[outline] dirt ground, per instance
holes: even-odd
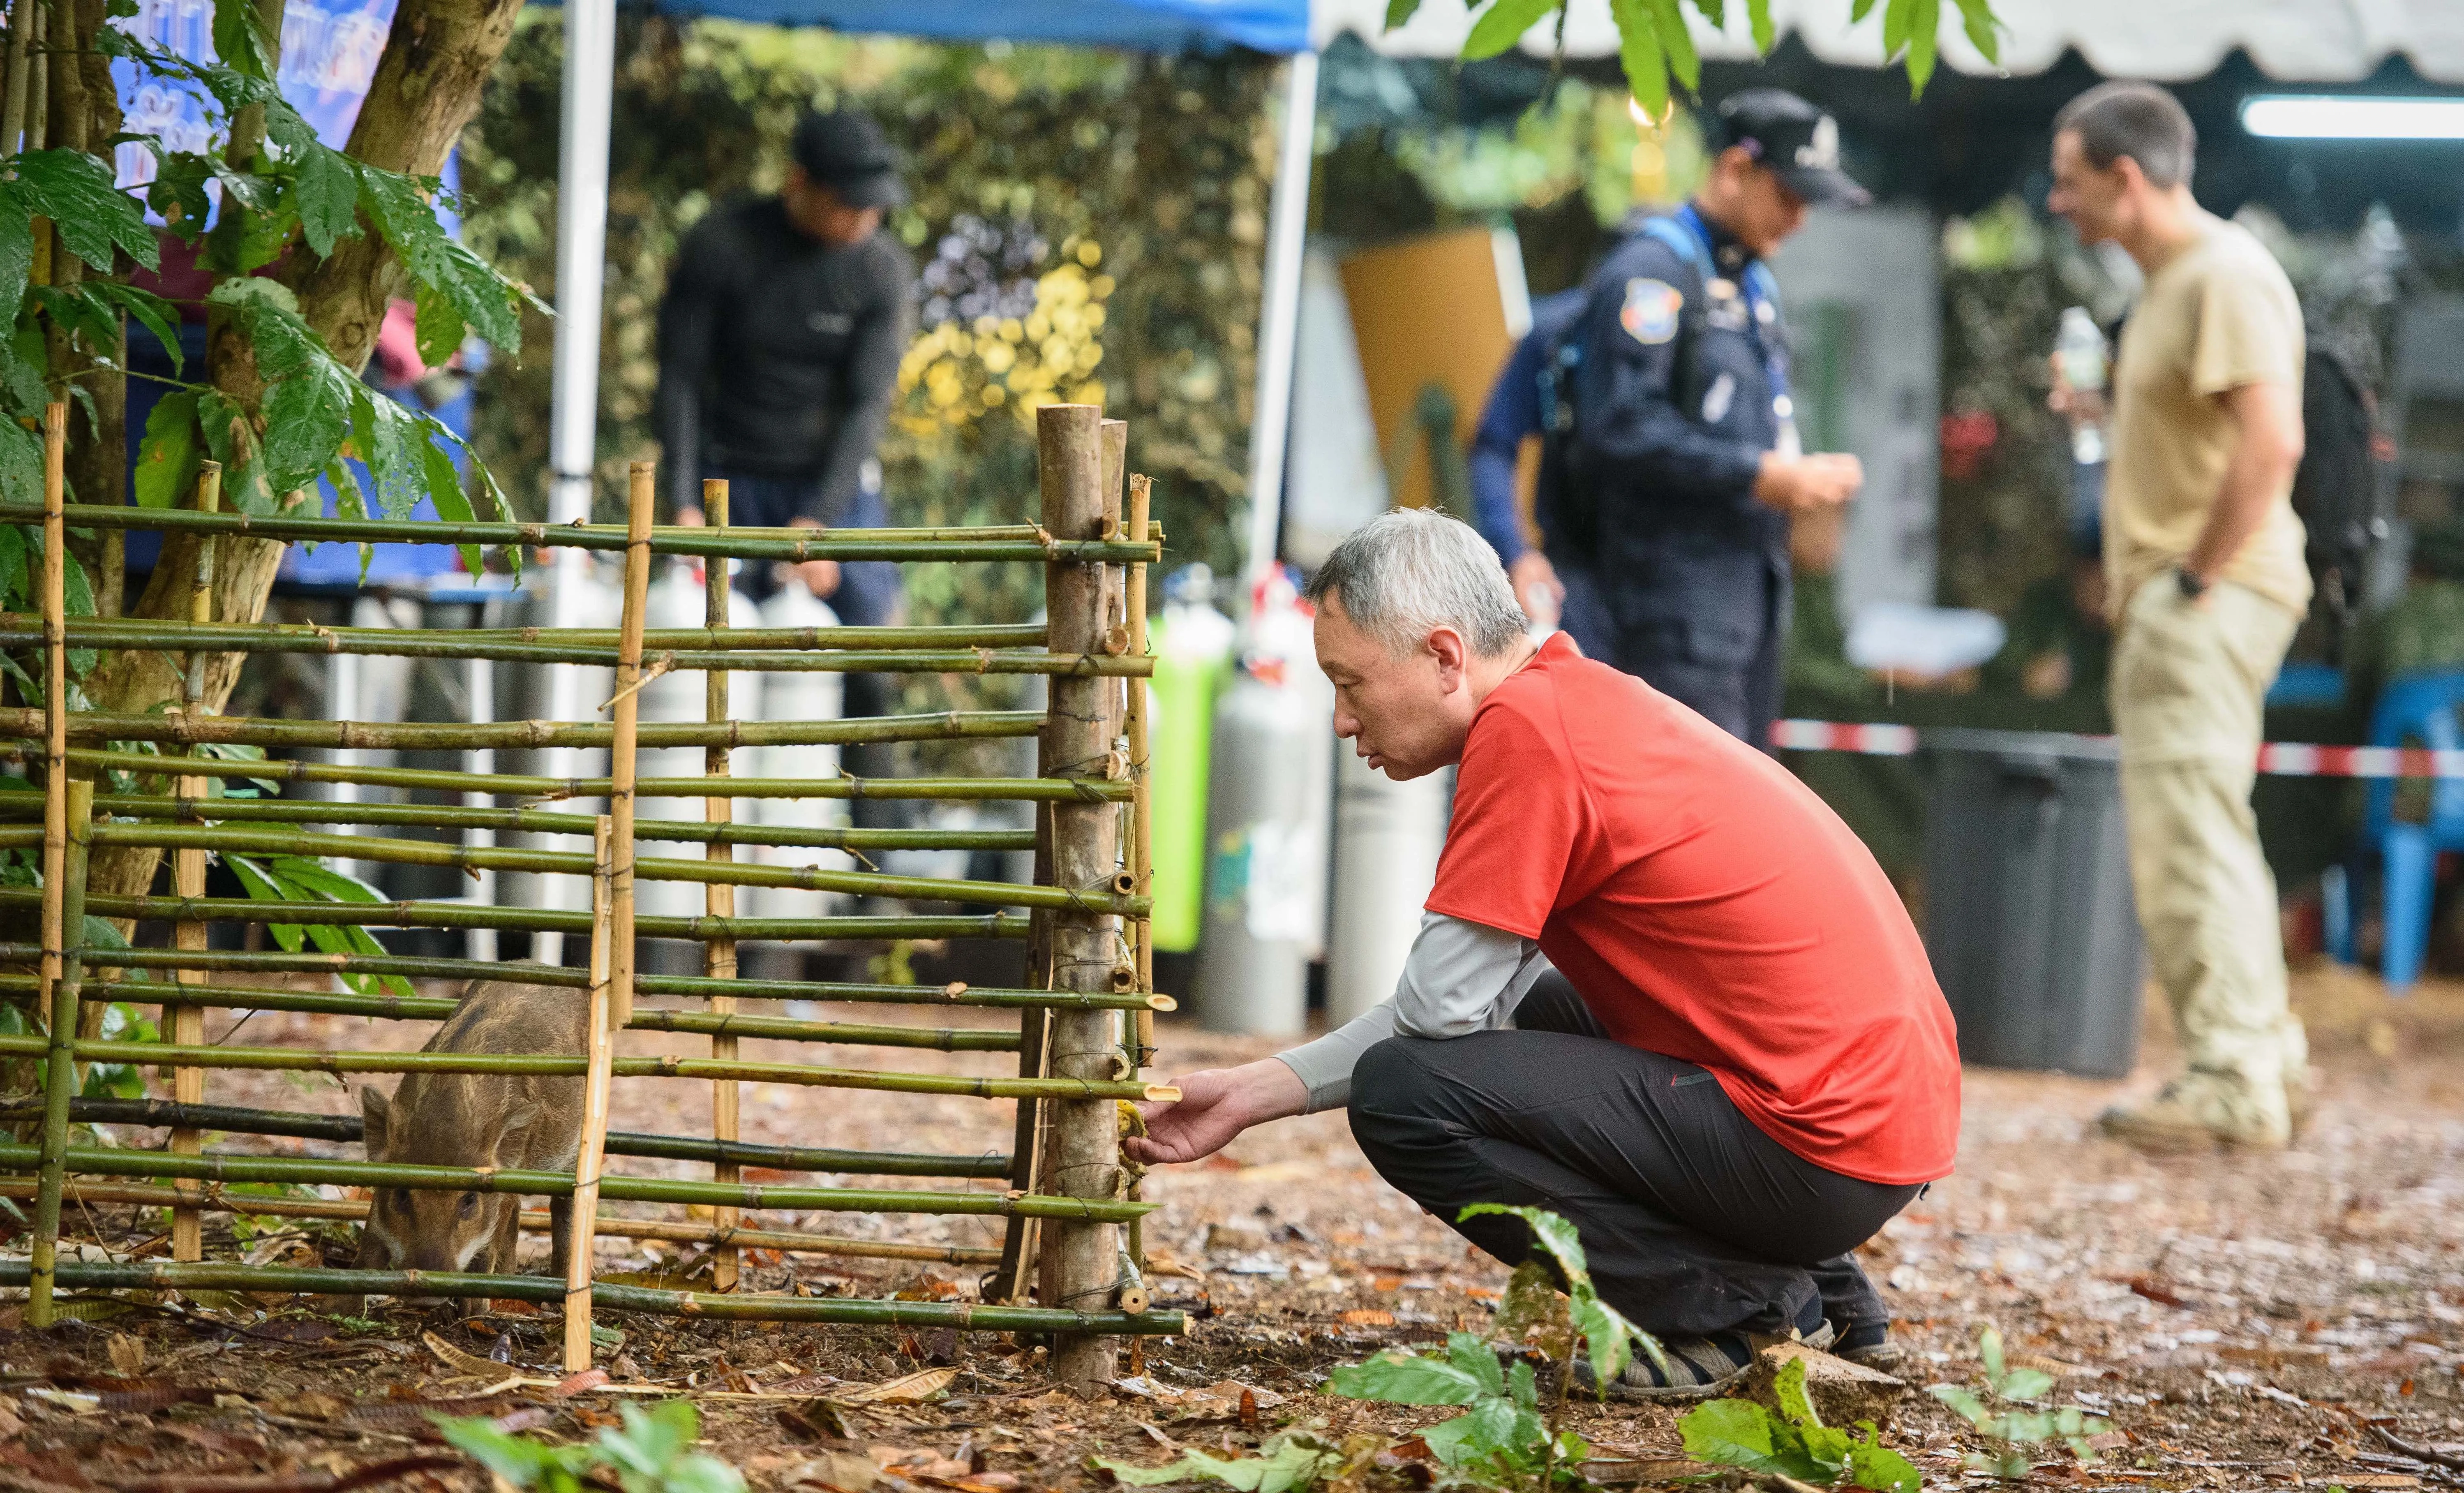
[[[1958,1169],[1864,1251],[1918,1356],[1914,1383],[1972,1381],[1978,1326],[1997,1323],[2017,1356],[2058,1376],[2055,1396],[2112,1419],[2096,1466],[2048,1452],[2031,1481],[2079,1488],[2409,1487],[2464,1481],[2464,984],[2430,986],[2401,1001],[2351,973],[2313,968],[2296,976],[2324,1085],[2312,1126],[2289,1153],[2150,1159],[2094,1134],[2100,1108],[2160,1081],[2172,1049],[2155,1016],[2140,1073],[2124,1084],[1972,1069]],[[1506,1276],[1371,1173],[1336,1114],[1254,1131],[1222,1157],[1150,1176],[1149,1249],[1187,1274],[1157,1274],[1159,1304],[1190,1312],[1189,1334],[1142,1344],[1131,1384],[1090,1403],[1052,1391],[1036,1350],[990,1336],[606,1318],[626,1338],[604,1361],[624,1388],[695,1397],[709,1445],[760,1489],[860,1487],[874,1467],[891,1493],[1085,1487],[1089,1454],[1160,1463],[1174,1447],[1244,1447],[1287,1422],[1404,1436],[1451,1413],[1368,1407],[1323,1394],[1325,1373],[1380,1349],[1485,1327]],[[233,1492],[351,1487],[399,1462],[385,1487],[485,1490],[483,1473],[443,1463],[422,1419],[436,1403],[560,1440],[614,1421],[615,1394],[553,1392],[559,1319],[531,1311],[453,1323],[399,1313],[369,1326],[306,1317],[294,1303],[229,1300],[219,1308],[148,1306],[37,1334],[0,1315],[0,1487]],[[1005,1150],[1008,1106],[759,1085],[743,1094],[747,1139],[900,1150]],[[843,1294],[971,1297],[978,1268],[759,1256],[751,1285]],[[1936,1484],[1985,1483],[1958,1460],[1979,1443],[1932,1399],[1913,1392],[1889,1405],[1884,1432]],[[619,1082],[615,1127],[706,1134],[708,1088],[671,1080]],[[1679,1456],[1674,1410],[1617,1406],[1574,1412],[1574,1424],[1610,1452],[1646,1460]],[[416,1044],[424,1028],[269,1014],[251,1018],[240,1040],[331,1047]],[[806,1214],[768,1225],[979,1246],[999,1241],[987,1222]],[[217,1073],[211,1101],[346,1111],[356,1104],[334,1079]],[[79,1205],[72,1228],[117,1251],[160,1254],[159,1215]],[[1165,1073],[1261,1056],[1274,1046],[1165,1024]],[[348,1248],[342,1234],[262,1233],[237,1244],[218,1220],[216,1253],[307,1261]],[[942,1394],[923,1404],[858,1403],[860,1390],[935,1364],[956,1370]],[[1012,1059],[869,1049],[831,1059],[940,1071],[998,1072]],[[603,1240],[600,1270],[690,1271],[671,1249]],[[492,1386],[426,1346],[424,1333],[532,1382]],[[219,1149],[343,1150],[232,1137]],[[613,1161],[616,1171],[693,1175],[687,1165]],[[1380,1475],[1399,1487],[1427,1481],[1407,1465]]]

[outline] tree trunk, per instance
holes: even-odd
[[[482,88],[510,37],[521,0],[401,0],[372,84],[346,148],[352,157],[385,170],[434,176],[478,105]],[[323,261],[298,252],[277,275],[297,294],[302,315],[347,368],[363,368],[387,304],[404,281],[394,253],[366,236],[341,241]],[[89,682],[89,693],[99,711],[147,712],[182,698],[178,662],[163,653],[132,650],[115,655]],[[285,546],[268,540],[224,539],[216,555],[215,618],[219,621],[259,620]],[[192,537],[166,537],[160,562],[131,616],[184,620],[196,552]],[[208,378],[245,408],[255,408],[263,387],[245,343],[235,337],[214,336],[208,346]],[[91,884],[96,894],[140,894],[153,883],[159,851],[117,846],[95,852]],[[219,712],[237,679],[240,656],[224,655],[209,661],[201,704]],[[101,0],[74,0],[75,4],[100,11]]]
[[[100,358],[69,348],[65,335],[53,328],[49,361],[52,376],[85,391],[92,401],[74,400],[66,475],[76,502],[115,505],[125,501],[127,470],[125,437],[124,344]],[[72,38],[39,59],[51,75],[47,92],[48,143],[55,147],[86,150],[119,133],[122,118],[107,59],[95,51],[93,41],[106,21],[104,0],[53,0],[47,37]],[[115,531],[98,531],[69,546],[93,581],[97,609],[103,617],[120,614],[124,572],[121,536]],[[51,259],[56,283],[65,287],[98,275],[56,242]],[[125,262],[111,278],[124,278]]]

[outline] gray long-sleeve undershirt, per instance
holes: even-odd
[[[1362,1053],[1379,1042],[1397,1035],[1441,1040],[1505,1027],[1534,982],[1551,968],[1535,942],[1499,929],[1426,911],[1394,995],[1339,1028],[1278,1057],[1309,1088],[1308,1113],[1346,1105],[1353,1068]]]

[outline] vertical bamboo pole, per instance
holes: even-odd
[[[16,154],[23,134],[28,101],[30,43],[33,12],[39,9],[41,0],[17,0],[11,6],[5,80],[5,101],[0,101],[0,154]]]
[[[78,1023],[86,874],[91,835],[93,782],[70,783],[66,806],[68,842],[63,861],[61,900],[64,939],[58,958],[60,973],[51,987],[49,1047],[44,1079],[45,1109],[37,1183],[37,1205],[30,1262],[30,1295],[24,1321],[33,1328],[49,1328],[55,1319],[54,1284],[71,1099],[77,1086],[72,1053]]]
[[[45,439],[43,546],[40,605],[45,645],[45,828],[42,868],[44,896],[39,972],[46,1010],[61,967],[61,952],[65,947],[60,921],[68,838],[68,739],[65,625],[65,472],[66,404],[55,402],[46,406],[43,423]]]
[[[1058,539],[1093,539],[1102,530],[1105,505],[1101,409],[1089,405],[1054,405],[1037,411],[1043,526]],[[1068,1099],[1050,1104],[1050,1173],[1056,1193],[1111,1199],[1120,1181],[1115,1104],[1108,1099]],[[1041,1251],[1042,1293],[1045,1306],[1092,1311],[1106,1306],[1118,1263],[1113,1225],[1064,1219],[1045,1229]],[[1108,754],[1107,680],[1053,676],[1039,769],[1046,777],[1099,773]],[[1118,862],[1117,812],[1113,803],[1065,801],[1051,805],[1054,884],[1097,894],[1111,884]],[[1118,916],[1075,910],[1056,911],[1051,920],[1053,985],[1063,991],[1102,991],[1111,989],[1120,931]],[[1104,566],[1056,561],[1046,566],[1047,647],[1056,651],[1099,652],[1104,626]],[[1057,1077],[1109,1080],[1126,1068],[1111,1011],[1061,1010],[1051,1017],[1048,1068]],[[1086,1394],[1114,1376],[1115,1341],[1095,1334],[1070,1333],[1057,1337],[1051,1362],[1058,1380]]]
[[[1127,679],[1129,693],[1127,723],[1133,788],[1130,866],[1135,895],[1143,899],[1152,896],[1152,850],[1149,684],[1143,677]],[[1141,560],[1131,565],[1125,598],[1132,656],[1143,657],[1148,653],[1148,566]],[[1142,474],[1128,478],[1128,538],[1133,542],[1146,542],[1150,532],[1152,479]],[[1138,991],[1153,990],[1153,953],[1151,920],[1143,914],[1135,921],[1134,933]],[[1143,1007],[1135,1013],[1133,1059],[1141,1067],[1153,1058],[1154,1012]]]
[[[189,597],[188,619],[193,624],[211,623],[217,540],[209,535],[199,538]],[[171,1249],[174,1262],[202,1261],[202,1213],[189,1203],[172,1210]],[[173,893],[180,898],[202,897],[206,889],[207,857],[203,847],[173,852]],[[204,1010],[194,1004],[167,1003],[163,1023],[174,1044],[195,1046],[204,1043]],[[192,718],[202,714],[208,654],[192,650],[187,658],[183,685],[184,712]],[[172,1069],[173,1098],[183,1105],[204,1102],[206,1069],[186,1065]],[[196,495],[199,512],[212,514],[219,508],[220,463],[202,462]],[[208,926],[203,920],[183,920],[173,926],[174,949],[200,952],[208,946]],[[185,1129],[172,1131],[167,1147],[174,1154],[194,1155],[202,1153],[202,1131]],[[208,778],[191,776],[179,779],[176,793],[183,798],[205,798],[209,790]],[[180,984],[200,984],[208,978],[204,970],[179,970],[174,975]],[[191,1179],[173,1184],[184,1197],[202,1197],[202,1187]]]
[[[630,463],[623,603],[610,755],[609,815],[614,838],[611,878],[613,949],[610,963],[610,1019],[621,1031],[632,1015],[635,969],[634,825],[641,664],[651,558],[650,538],[655,478],[654,463],[638,461]]]
[[[706,560],[706,624],[714,630],[730,626],[730,563],[714,556]],[[734,1080],[715,1080],[713,1087],[714,1137],[725,1143],[739,1136],[739,1087]],[[715,938],[704,944],[704,975],[713,979],[734,979],[737,972],[737,954],[734,938]],[[730,672],[713,668],[706,675],[706,719],[715,724],[730,719]],[[730,485],[723,479],[703,480],[703,505],[707,523],[715,530],[727,527]],[[714,1287],[722,1292],[737,1288],[740,1255],[733,1243],[722,1242],[714,1249]],[[713,882],[706,887],[706,912],[715,920],[736,916],[736,887]],[[731,753],[725,745],[706,748],[704,774],[714,779],[731,776]],[[732,820],[733,800],[723,797],[706,797],[704,802],[705,820],[715,824]],[[715,1061],[734,1060],[738,1054],[737,1039],[731,1035],[713,1034],[710,1054]],[[723,1233],[736,1227],[740,1216],[736,1208],[718,1208],[714,1213],[714,1226]],[[732,1162],[714,1162],[713,1180],[722,1183],[737,1182],[740,1170]],[[736,998],[715,994],[708,999],[708,1010],[720,1016],[736,1010]],[[709,862],[723,863],[733,860],[733,846],[712,842],[704,851]]]
[[[1041,1219],[1013,1216],[1005,1227],[1001,1259],[984,1294],[987,1301],[1025,1303],[1035,1276]],[[1016,1102],[1011,1180],[1014,1187],[1032,1193],[1042,1181],[1045,1133],[1045,1105],[1040,1100],[1022,1098]],[[1051,1012],[1040,1007],[1022,1011],[1019,1072],[1022,1077],[1046,1077]],[[1051,990],[1050,911],[1032,911],[1027,944],[1025,984],[1029,989]],[[1032,805],[1036,835],[1032,880],[1037,885],[1051,885],[1052,864],[1049,804]]]
[[[1148,684],[1144,678],[1127,678],[1126,726],[1132,791],[1128,867],[1134,896],[1152,896],[1151,782]],[[1148,650],[1147,597],[1148,572],[1144,562],[1130,564],[1124,598],[1132,656],[1144,656]],[[1144,542],[1148,537],[1151,509],[1151,480],[1142,474],[1129,477],[1126,532],[1132,542]],[[1153,952],[1151,919],[1142,913],[1132,926],[1137,990],[1153,990]],[[1151,1062],[1154,1056],[1154,1011],[1143,1007],[1134,1012],[1128,1048],[1133,1072]],[[1127,1250],[1143,1279],[1146,1270],[1141,1219],[1127,1224]],[[1133,1372],[1139,1357],[1133,1351]],[[1132,1197],[1140,1191],[1133,1183]]]
[[[615,946],[613,881],[614,837],[611,818],[603,814],[596,821],[591,883],[592,936],[589,953],[591,980],[588,991],[585,1021],[586,1068],[583,1110],[569,1219],[565,1286],[563,1367],[569,1374],[591,1367],[593,1251],[610,1091],[614,1023],[611,1009],[613,955]]]

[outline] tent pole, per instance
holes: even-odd
[[[1288,58],[1276,177],[1271,195],[1250,456],[1251,507],[1245,554],[1244,579],[1253,581],[1275,561],[1281,517],[1303,253],[1308,219],[1319,60],[1315,53],[1303,50]]]
[[[591,515],[605,267],[615,38],[615,0],[566,0],[561,121],[561,167],[556,258],[557,286],[551,418],[549,523],[587,522]],[[548,591],[551,626],[579,626],[583,574],[591,560],[578,548],[552,551]],[[546,718],[567,722],[584,718],[582,670],[574,666],[549,667]],[[561,963],[561,933],[534,934],[533,958]],[[548,773],[559,778],[576,775],[572,749],[552,750]],[[563,906],[561,881],[548,876],[538,883],[543,907]]]

